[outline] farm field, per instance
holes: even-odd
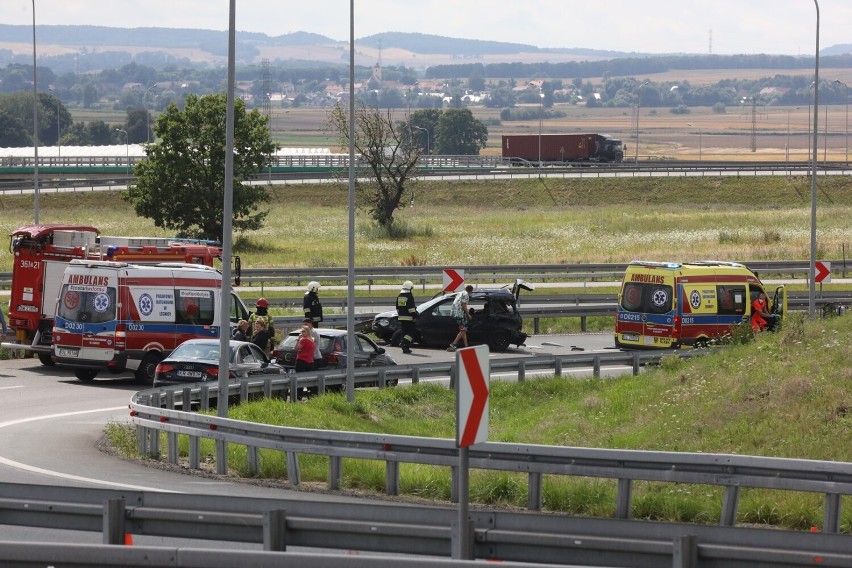
[[[415,181],[409,186],[415,193],[414,204],[397,210],[396,219],[406,230],[406,237],[393,239],[375,232],[362,209],[356,213],[356,265],[365,266],[515,264],[549,264],[654,260],[784,260],[808,258],[810,237],[810,181],[807,177],[709,178],[668,178],[558,180],[554,179],[477,182],[449,182]],[[273,186],[270,191],[269,214],[264,228],[235,236],[234,251],[242,257],[244,268],[347,266],[347,184],[327,185]],[[105,235],[173,235],[154,226],[150,220],[136,217],[117,192],[88,192],[71,194],[43,194],[40,200],[40,221],[47,223],[88,223],[100,228]],[[846,258],[852,250],[852,178],[835,176],[819,179],[818,250],[820,258]],[[5,234],[32,220],[32,197],[5,196],[0,228]],[[0,249],[0,271],[11,271],[11,256],[7,246]]]

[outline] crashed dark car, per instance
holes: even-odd
[[[472,315],[468,330],[468,341],[470,345],[487,344],[492,351],[505,351],[513,344],[519,346],[524,344],[528,336],[522,330],[522,319],[517,308],[517,299],[521,290],[533,290],[532,285],[517,280],[511,290],[505,288],[474,290],[470,295],[469,307]],[[458,327],[450,313],[452,304],[458,292],[435,297],[419,305],[417,309],[418,315],[415,321],[416,332],[413,338],[414,344],[445,347],[456,337]],[[378,314],[373,319],[371,331],[379,338],[391,345],[399,345],[402,334],[396,311],[392,310]]]

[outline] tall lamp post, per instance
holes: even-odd
[[[62,158],[61,157],[61,127],[60,112],[61,102],[55,90],[52,87],[48,89],[53,95],[56,99],[56,111],[57,133],[57,145],[58,157]]]
[[[789,168],[790,146],[790,115],[793,110],[799,110],[801,107],[796,107],[792,109],[788,109],[787,114],[787,131],[786,154],[786,163],[788,170]]]
[[[34,223],[39,224],[39,198],[38,157],[38,109],[37,82],[36,51],[36,29],[35,0],[32,0],[32,12],[33,16],[32,21],[33,55],[33,132],[34,154],[34,165],[33,169],[34,175]]]
[[[639,85],[635,88],[637,98],[636,102],[635,139],[635,155],[634,160],[638,165],[639,134],[639,116],[641,96],[641,88],[649,84],[649,81],[646,81]]]
[[[538,167],[541,168],[542,166],[541,143],[542,143],[542,126],[544,110],[543,111],[544,94],[541,90],[541,88],[539,88],[540,105],[539,118],[538,146]]]
[[[129,179],[129,139],[126,130],[118,128],[114,128],[116,132],[124,133],[126,148],[126,175]]]
[[[412,128],[424,132],[426,136],[426,155],[429,156],[430,154],[430,134],[428,129],[414,125],[412,125]]]
[[[810,250],[808,314],[812,320],[815,316],[815,293],[816,259],[817,190],[816,173],[817,150],[818,110],[819,58],[819,6],[818,1],[814,0],[816,11],[816,35],[814,89],[814,101],[813,122],[814,126],[813,141],[813,154],[811,184],[811,233]]]
[[[149,87],[146,90],[143,95],[143,104],[145,108],[146,112],[147,139],[148,144],[151,142],[152,127],[151,129],[151,118],[150,114],[148,110],[147,100],[147,96],[150,91],[155,88],[158,87],[158,83],[154,83]]]
[[[814,81],[809,86],[807,95],[808,97],[808,158],[810,159],[812,151],[812,139],[811,135],[812,131],[811,99],[811,95],[810,91],[815,88],[816,82]]]
[[[836,79],[834,82],[843,86],[845,90],[845,163],[849,163],[848,152],[848,101],[849,103],[848,94],[848,85]]]

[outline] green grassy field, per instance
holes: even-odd
[[[402,207],[395,218],[409,228],[410,237],[398,239],[377,237],[363,211],[357,211],[356,266],[531,264],[603,262],[625,262],[636,259],[685,261],[710,258],[729,261],[809,258],[810,237],[810,180],[802,177],[734,177],[557,180],[553,179],[479,182],[446,182],[418,181],[410,185],[415,194],[413,207]],[[244,268],[347,266],[348,215],[346,185],[295,185],[271,187],[266,227],[235,236],[235,252],[242,257]],[[117,193],[93,192],[69,194],[43,194],[40,200],[41,222],[91,223],[107,235],[170,235],[148,220],[138,218]],[[852,248],[852,178],[836,176],[819,179],[817,255],[821,258],[843,258]],[[32,197],[4,196],[0,230],[6,233],[33,220]],[[11,255],[6,247],[0,250],[0,271],[11,270]]]

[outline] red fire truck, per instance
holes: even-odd
[[[36,354],[44,365],[51,365],[51,346],[57,298],[66,266],[74,259],[93,260],[108,260],[144,264],[167,262],[189,263],[213,266],[216,259],[221,262],[222,251],[219,246],[209,242],[164,238],[99,236],[100,232],[97,228],[84,225],[40,224],[20,227],[11,233],[10,251],[13,255],[12,282],[8,316],[9,327],[15,332],[15,342],[3,342],[2,347]]]

